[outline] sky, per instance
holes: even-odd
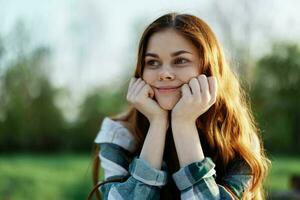
[[[51,0],[46,1],[32,0],[0,0],[0,38],[9,38],[17,22],[23,22],[29,35],[29,42],[32,47],[44,45],[49,47],[52,51],[50,63],[49,75],[54,85],[58,87],[66,87],[70,89],[73,98],[79,99],[92,88],[104,85],[114,85],[118,87],[120,78],[126,74],[132,74],[134,67],[136,56],[138,40],[144,28],[152,21],[165,13],[174,11],[193,14],[203,19],[210,25],[225,48],[225,52],[230,54],[239,42],[247,45],[253,57],[258,57],[268,52],[273,41],[287,40],[299,43],[300,39],[300,15],[298,11],[300,7],[300,0],[267,0],[263,1],[257,0],[250,1],[242,0],[205,0],[187,0],[183,1],[167,0],[153,0],[149,1],[133,0],[106,0]]]

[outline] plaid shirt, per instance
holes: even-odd
[[[99,144],[101,148],[99,154],[101,161],[101,166],[104,171],[104,176],[105,180],[128,176],[128,179],[124,182],[112,182],[102,185],[99,189],[102,194],[104,199],[114,200],[151,199],[160,199],[160,189],[168,183],[168,176],[167,167],[165,161],[163,161],[161,170],[155,169],[145,160],[133,155],[138,145],[130,132],[118,122],[105,118],[102,123],[101,129],[95,139],[95,143]],[[215,165],[211,158],[207,157],[199,162],[195,162],[183,167],[173,174],[172,177],[176,185],[181,192],[181,200],[212,199],[218,199],[231,200],[236,198],[241,199],[244,191],[249,187],[251,177],[249,166],[241,163],[233,163],[227,175],[223,178],[226,188],[215,181],[216,176]]]

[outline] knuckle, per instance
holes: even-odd
[[[185,83],[182,87],[183,89],[187,89],[188,88],[188,84]]]
[[[195,79],[196,78],[191,78],[189,81],[189,83],[192,83]]]
[[[206,76],[202,74],[199,76],[198,77],[199,82],[201,80],[205,80],[206,78]]]
[[[151,88],[150,87],[147,83],[145,86],[145,90],[146,88],[147,90]]]
[[[215,96],[212,100],[212,103],[215,103],[216,102],[216,98]]]
[[[143,85],[146,83],[144,82],[146,81],[142,80],[139,82]]]
[[[141,104],[142,103],[142,99],[137,97],[136,99],[135,97],[135,103],[137,104]]]
[[[131,97],[129,98],[130,102],[135,103],[136,99],[137,98]]]
[[[204,74],[202,74],[198,77],[202,78],[206,78],[206,75]]]
[[[203,100],[207,102],[209,102],[211,98],[210,97],[209,95],[204,95]]]
[[[128,102],[134,103],[134,99],[132,98],[127,99],[130,101]]]

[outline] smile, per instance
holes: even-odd
[[[171,93],[176,91],[181,87],[172,87],[166,88],[168,87],[164,88],[154,88],[161,94],[166,94]]]

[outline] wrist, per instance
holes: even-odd
[[[171,120],[171,124],[172,128],[180,128],[184,129],[186,128],[195,127],[196,125],[196,121],[194,120],[190,120],[178,118],[175,118]]]
[[[168,126],[168,119],[166,118],[160,117],[157,117],[153,118],[149,120],[151,126],[152,125],[166,127]]]
[[[188,118],[185,116],[176,116],[172,115],[171,119],[171,123],[174,124],[179,124],[183,125],[190,124],[195,124],[196,120],[192,119],[193,118]]]

